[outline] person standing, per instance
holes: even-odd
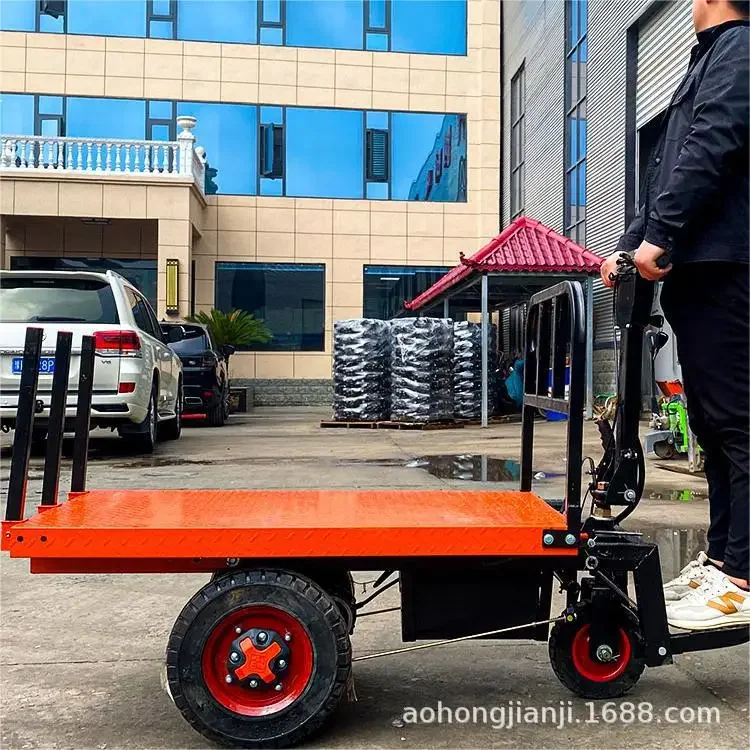
[[[617,251],[603,262],[600,271],[604,284],[612,287],[618,255],[630,252],[639,274],[647,280],[662,281],[661,306],[676,336],[691,427],[703,449],[709,492],[708,549],[686,566],[678,577],[664,585],[668,622],[675,627],[698,630],[750,623],[749,555],[750,509],[749,463],[750,431],[750,240],[748,132],[750,128],[750,0],[693,0],[692,12],[697,41],[691,51],[688,70],[663,117],[659,139],[650,156],[640,210],[619,241]]]

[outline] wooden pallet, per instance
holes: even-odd
[[[320,424],[320,428],[372,429],[420,430],[433,430],[463,428],[466,424],[456,421],[432,422],[431,423],[411,422],[383,421],[367,421],[353,422],[329,420],[321,420]]]
[[[521,413],[517,414],[513,414],[488,417],[488,424],[496,424],[519,423],[521,422]],[[473,426],[481,425],[481,419],[477,418],[470,419],[466,418],[460,418],[456,420],[464,425]]]
[[[328,420],[323,420],[319,423],[321,428],[334,428],[357,429],[377,429],[379,423],[374,421],[366,421],[352,422]]]
[[[378,429],[385,429],[410,430],[436,430],[462,428],[466,425],[455,421],[431,422],[424,423],[419,422],[382,421],[378,423]]]

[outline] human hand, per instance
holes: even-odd
[[[644,240],[639,247],[636,252],[633,259],[639,274],[645,279],[652,281],[657,281],[664,277],[672,268],[672,263],[664,268],[660,268],[656,263],[658,258],[665,254],[666,250]]]
[[[616,276],[618,271],[617,260],[626,253],[619,252],[621,253],[614,253],[605,259],[600,268],[600,273],[602,281],[606,287],[611,288],[614,286],[614,282],[609,275]]]

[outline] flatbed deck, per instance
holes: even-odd
[[[24,521],[4,526],[2,546],[12,557],[31,558],[33,572],[60,572],[64,570],[127,571],[129,563],[136,572],[169,565],[170,570],[197,570],[195,560],[238,558],[273,559],[294,557],[325,558],[367,558],[459,556],[531,556],[576,554],[575,550],[543,548],[543,530],[566,530],[566,519],[535,494],[521,491],[263,490],[99,490],[72,493],[66,502],[43,509]]]

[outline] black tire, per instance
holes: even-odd
[[[276,570],[233,571],[215,578],[200,590],[185,607],[176,621],[169,639],[166,658],[167,681],[172,698],[188,723],[209,740],[230,747],[255,748],[283,748],[295,746],[319,731],[335,711],[343,697],[351,672],[351,647],[344,619],[332,599],[310,579],[294,573]],[[253,609],[278,611],[280,616],[294,621],[304,635],[290,641],[290,668],[295,665],[295,646],[302,648],[301,640],[307,638],[312,649],[311,668],[303,689],[291,702],[275,711],[261,715],[244,715],[225,705],[217,695],[216,681],[206,660],[212,652],[209,646],[216,634],[244,618],[243,627],[252,627]],[[232,690],[247,691],[243,696],[258,695],[242,684]]]
[[[159,425],[159,429],[160,437],[165,440],[176,440],[180,438],[182,429],[182,416],[184,405],[184,398],[182,382],[180,381],[178,385],[178,390],[175,408],[176,416],[172,419]]]
[[[575,657],[578,640],[584,637],[591,622],[585,610],[579,611],[577,619],[571,623],[566,621],[556,623],[552,629],[549,641],[549,654],[552,667],[560,682],[575,694],[586,699],[614,699],[623,696],[633,688],[640,678],[645,666],[641,653],[640,642],[634,617],[624,609],[620,609],[615,615],[619,621],[621,637],[627,639],[627,658],[620,654],[621,662],[615,660],[607,665],[602,665],[602,671],[609,665],[613,677],[606,678],[602,673],[597,679],[591,679],[591,674],[586,671]],[[598,664],[592,661],[599,670]],[[621,639],[621,647],[625,644]]]
[[[658,458],[666,460],[674,458],[677,453],[675,446],[664,441],[661,441],[654,443],[653,448],[655,454]]]
[[[207,413],[207,422],[210,427],[219,427],[224,426],[228,418],[229,404],[228,394],[222,389],[222,390],[219,402],[211,409]]]
[[[147,416],[143,423],[139,426],[138,431],[126,431],[120,430],[120,435],[134,451],[147,454],[153,453],[155,449],[158,437],[157,404],[157,384],[154,382],[152,389]]]

